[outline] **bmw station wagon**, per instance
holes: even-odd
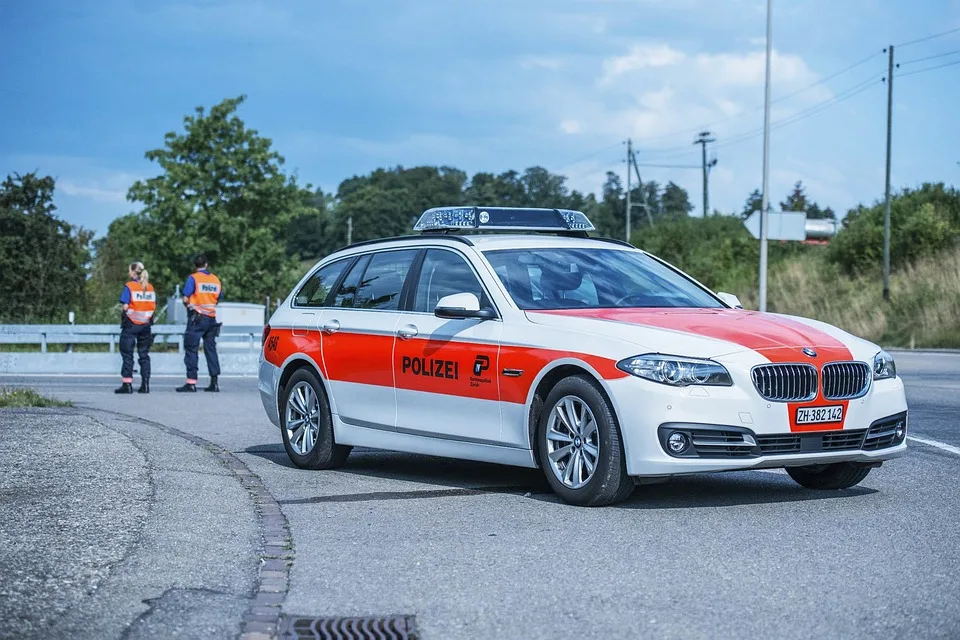
[[[906,452],[906,397],[892,357],[876,345],[820,321],[742,309],[734,295],[713,292],[673,266],[624,242],[587,236],[594,227],[582,212],[564,210],[453,207],[426,210],[414,229],[422,234],[355,244],[324,258],[303,278],[265,326],[258,384],[266,414],[279,429],[288,456],[297,467],[329,470],[343,464],[354,445],[541,469],[559,498],[576,505],[606,505],[626,498],[636,485],[676,475],[719,471],[782,468],[801,486],[822,490],[846,489],[862,481],[873,467]]]

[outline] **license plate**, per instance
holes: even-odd
[[[837,406],[815,407],[802,407],[797,409],[796,420],[796,424],[804,424],[827,423],[841,422],[843,417],[843,405],[835,405]]]

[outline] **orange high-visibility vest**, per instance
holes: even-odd
[[[130,281],[125,285],[130,294],[130,300],[126,314],[129,319],[134,323],[140,325],[149,323],[151,320],[156,308],[156,297],[154,289],[150,283],[142,284],[136,281]]]
[[[210,317],[216,317],[216,306],[218,302],[222,288],[219,278],[213,274],[200,272],[199,271],[191,275],[194,279],[195,287],[194,292],[188,298],[188,303],[190,307],[202,315]]]

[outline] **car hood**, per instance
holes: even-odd
[[[788,316],[735,309],[629,309],[573,309],[526,312],[530,321],[539,324],[584,331],[622,339],[656,352],[690,356],[715,357],[750,350],[762,353],[774,360],[804,358],[801,349],[809,348],[838,359],[851,358],[848,338],[859,341],[843,331],[822,323]]]

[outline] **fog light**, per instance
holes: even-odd
[[[683,453],[688,447],[690,443],[687,435],[681,432],[672,432],[667,439],[667,444],[670,451],[675,454]]]
[[[905,425],[903,421],[897,421],[895,429],[895,435],[897,440],[903,439],[905,432]]]

